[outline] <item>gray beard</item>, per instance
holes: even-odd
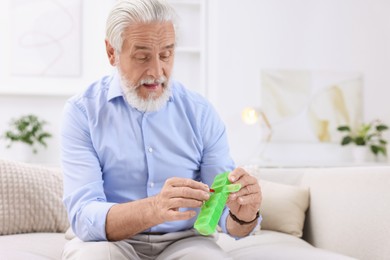
[[[171,87],[168,80],[164,79],[166,77],[156,80],[163,83],[163,91],[161,95],[157,98],[155,93],[151,93],[147,98],[143,98],[138,95],[137,90],[143,83],[137,83],[135,86],[122,76],[122,73],[118,70],[120,76],[121,82],[121,86],[126,102],[131,106],[142,112],[152,112],[160,110],[166,104],[170,97],[171,93]]]

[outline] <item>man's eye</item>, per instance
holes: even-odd
[[[164,61],[170,60],[169,59],[171,56],[171,52],[165,52],[161,54],[160,55],[160,59]]]
[[[148,57],[146,56],[136,56],[136,58],[135,56],[136,60],[142,62],[147,61]]]

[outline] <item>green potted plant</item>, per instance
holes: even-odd
[[[18,142],[23,143],[31,147],[34,154],[38,153],[38,146],[48,147],[47,146],[46,140],[52,136],[49,132],[45,131],[44,127],[48,122],[39,119],[36,115],[28,114],[15,119],[11,119],[9,123],[9,129],[4,133],[3,138],[8,141],[7,148],[11,147],[13,143]]]
[[[375,156],[382,154],[385,156],[387,155],[387,148],[386,150],[387,141],[383,137],[383,132],[388,130],[388,126],[384,124],[379,120],[376,120],[369,123],[363,123],[354,130],[347,125],[338,126],[337,130],[345,134],[343,136],[340,144],[344,146],[352,143],[358,146],[367,146]]]

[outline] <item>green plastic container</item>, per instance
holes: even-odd
[[[209,200],[202,206],[200,212],[194,225],[194,227],[200,234],[205,235],[212,235],[215,231],[224,208],[228,197],[231,192],[236,192],[240,190],[241,186],[240,184],[233,184],[228,180],[228,176],[230,172],[225,172],[216,176],[213,183],[211,187],[214,191],[210,196]]]

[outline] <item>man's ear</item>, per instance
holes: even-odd
[[[116,54],[115,50],[106,38],[105,42],[106,46],[106,50],[109,60],[109,61],[112,66],[116,66],[115,61],[116,61],[116,57],[115,54]]]

